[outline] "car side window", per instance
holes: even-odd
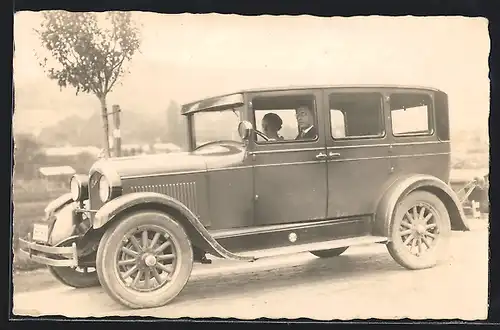
[[[431,117],[431,112],[432,100],[429,95],[422,93],[393,93],[390,97],[391,121],[393,136],[426,135],[432,134]]]
[[[315,99],[313,95],[304,94],[302,95],[285,95],[256,97],[252,99],[252,108],[254,112],[254,126],[256,130],[266,136],[267,140],[260,134],[255,134],[255,139],[258,144],[281,143],[300,141],[314,141],[318,139],[318,133],[317,112]]]
[[[332,133],[333,138],[345,138],[346,126],[345,118],[343,113],[342,110],[334,109],[330,109],[330,121]]]
[[[338,93],[333,93],[329,95],[330,118],[330,124],[331,134],[334,139],[350,139],[376,137],[381,137],[385,135],[382,107],[382,95],[378,93],[359,92],[353,93],[340,92]]]

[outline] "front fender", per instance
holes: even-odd
[[[427,175],[410,175],[398,179],[386,189],[379,202],[375,213],[374,234],[390,237],[391,223],[397,206],[407,195],[416,190],[424,190],[434,194],[443,202],[447,209],[450,216],[452,230],[465,231],[469,231],[470,229],[459,200],[454,191],[444,182],[435,177]]]
[[[48,221],[50,230],[48,244],[54,246],[73,235],[75,221],[73,211],[73,200],[70,193],[65,193],[52,201],[44,208],[45,215],[43,221]]]
[[[255,258],[241,256],[234,254],[227,250],[216,241],[191,210],[178,200],[167,195],[153,192],[136,192],[123,195],[112,200],[101,207],[94,216],[93,225],[94,229],[102,228],[106,224],[118,219],[126,210],[150,209],[154,209],[169,213],[174,216],[177,221],[185,228],[191,240],[201,245],[200,247],[209,253],[222,258],[244,261],[253,261]]]
[[[57,198],[49,203],[44,210],[44,211],[46,215],[50,215],[69,203],[73,202],[73,200],[71,196],[71,193],[66,193]]]
[[[72,201],[72,203],[66,203],[61,207],[51,213],[48,220],[51,222],[51,227],[49,239],[48,243],[52,246],[56,246],[67,239],[75,234],[76,218],[75,220],[76,215],[74,212],[75,205]]]

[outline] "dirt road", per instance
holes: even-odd
[[[454,232],[451,247],[452,254],[447,262],[436,268],[418,271],[405,270],[393,261],[383,245],[352,247],[339,257],[328,260],[321,260],[307,253],[269,259],[252,263],[242,263],[217,260],[211,265],[197,265],[188,284],[178,297],[166,307],[144,310],[127,310],[111,300],[100,288],[84,289],[73,289],[57,285],[52,288],[28,292],[15,293],[13,301],[15,315],[63,315],[71,317],[129,315],[151,316],[163,318],[196,317],[212,317],[250,319],[263,317],[272,318],[295,318],[302,317],[325,320],[361,318],[439,318],[482,319],[487,317],[488,261],[488,234],[486,220],[470,220],[475,222],[471,232]]]

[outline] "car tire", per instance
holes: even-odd
[[[100,282],[97,273],[95,269],[90,272],[82,271],[84,272],[79,271],[76,267],[58,267],[48,266],[49,271],[53,277],[57,279],[61,283],[67,286],[78,288],[86,288],[100,286]]]
[[[193,263],[193,251],[191,243],[183,227],[167,214],[155,211],[139,211],[120,219],[108,229],[102,237],[97,251],[96,266],[100,282],[104,289],[115,301],[129,308],[146,308],[159,307],[167,304],[179,294],[186,284],[191,274]]]
[[[443,202],[434,194],[424,191],[414,191],[407,196],[399,204],[396,209],[394,216],[390,225],[390,238],[387,248],[390,254],[395,261],[402,266],[410,270],[423,269],[433,267],[439,263],[448,253],[448,249],[451,231],[451,226],[449,214]]]
[[[340,247],[342,248],[337,248],[325,250],[310,251],[310,253],[317,257],[322,258],[330,258],[339,256],[349,248],[347,247]]]

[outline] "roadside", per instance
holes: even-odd
[[[13,284],[14,294],[41,290],[48,289],[61,285],[58,281],[55,280],[49,272],[47,268],[43,268],[26,271],[25,270],[21,271],[17,270],[14,271],[12,280]]]

